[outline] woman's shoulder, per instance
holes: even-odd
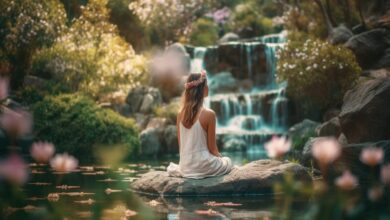
[[[202,112],[205,117],[210,118],[215,118],[216,114],[215,113],[212,109],[204,107],[203,110],[203,112]]]

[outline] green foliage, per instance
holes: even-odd
[[[303,135],[304,136],[293,136],[292,139],[292,149],[297,150],[300,152],[302,152],[303,149],[308,140],[313,137],[316,137],[317,135],[315,131],[315,129],[313,129],[311,130]]]
[[[288,81],[287,93],[290,97],[303,103],[323,109],[338,105],[342,100],[344,93],[355,84],[361,72],[361,68],[357,64],[355,57],[351,51],[341,46],[334,46],[319,40],[308,39],[305,43],[289,41],[285,48],[280,51],[277,69],[278,74],[277,79],[280,81]]]
[[[92,156],[97,151],[97,146],[121,145],[125,147],[127,153],[137,155],[139,145],[138,134],[133,120],[127,119],[108,109],[103,109],[98,106],[90,99],[80,95],[75,94],[69,95],[47,96],[42,101],[38,102],[31,107],[34,115],[36,138],[42,140],[46,140],[55,143],[59,152],[68,152],[75,155],[88,155]]]
[[[136,55],[131,46],[124,41],[119,35],[116,27],[109,22],[109,11],[106,7],[107,0],[90,0],[88,4],[82,8],[82,14],[55,43],[52,47],[43,49],[34,56],[32,63],[32,73],[36,75],[52,78],[56,82],[61,83],[73,91],[81,91],[95,98],[119,91],[127,92],[130,88],[146,81],[146,60],[144,56]]]
[[[195,46],[207,46],[211,45],[216,44],[216,43],[218,39],[218,27],[212,20],[203,18],[200,18],[192,24],[190,37],[190,44],[194,45]]]
[[[174,123],[176,122],[176,118],[179,111],[180,106],[180,102],[178,101],[171,101],[169,104],[156,107],[153,111],[156,116],[167,118],[172,122]]]
[[[247,38],[252,37],[256,37],[276,32],[277,31],[274,26],[271,18],[263,16],[257,3],[249,1],[249,2],[237,5],[234,9],[232,16],[230,20],[227,25],[231,29],[242,37]]]

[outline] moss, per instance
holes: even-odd
[[[138,133],[135,127],[134,121],[123,117],[111,110],[101,108],[90,99],[78,94],[64,94],[66,95],[50,96],[46,97],[32,106],[32,110],[34,115],[36,138],[40,140],[45,140],[53,142],[56,146],[58,152],[68,152],[75,155],[83,155],[83,158],[78,158],[84,160],[94,159],[94,155],[100,146],[110,147],[112,145],[121,145],[126,149],[126,153],[134,155],[138,154],[139,144]]]

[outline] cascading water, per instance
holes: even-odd
[[[240,56],[236,58],[242,69],[248,71],[241,74],[254,83],[256,76],[265,75],[262,85],[254,85],[250,92],[239,92],[211,94],[206,100],[206,105],[214,110],[217,115],[217,134],[219,143],[223,145],[230,140],[233,139],[245,141],[248,150],[263,150],[262,144],[271,136],[275,134],[280,134],[285,132],[287,109],[287,101],[284,95],[285,91],[286,83],[277,84],[275,80],[276,66],[276,51],[283,46],[285,39],[285,33],[262,36],[252,41],[240,42],[232,42],[228,44],[239,47]],[[198,72],[204,68],[204,59],[208,49],[204,47],[196,47],[193,51],[191,71]],[[208,70],[209,80],[212,80],[215,73]],[[265,63],[258,63],[261,56],[265,56]],[[261,72],[259,66],[266,70],[266,73]],[[224,54],[224,56],[233,56],[233,54]],[[223,66],[227,64],[223,63],[218,66]],[[214,50],[217,47],[209,47]]]

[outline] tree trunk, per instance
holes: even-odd
[[[333,28],[333,26],[332,22],[331,22],[328,14],[321,0],[314,0],[314,1],[318,6],[319,7],[323,17],[326,25],[327,27],[328,35],[330,34]]]
[[[366,24],[362,9],[362,4],[361,0],[356,0],[356,5],[359,15],[361,21],[361,25],[365,28],[366,28]]]
[[[329,20],[334,28],[336,25],[336,23],[332,15],[332,10],[330,6],[331,6],[331,2],[330,4],[329,0],[326,0],[326,11],[328,15]]]

